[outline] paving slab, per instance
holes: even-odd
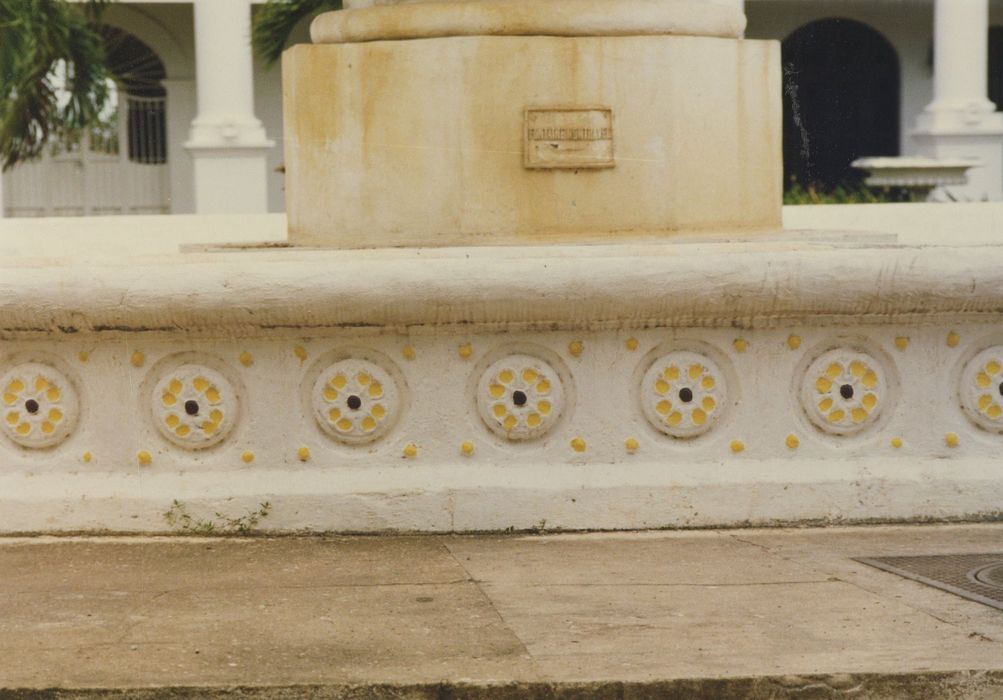
[[[0,538],[0,698],[173,697],[460,698],[1003,697],[1003,613],[852,561],[853,556],[1003,550],[1003,524],[974,525],[491,536],[257,538]]]

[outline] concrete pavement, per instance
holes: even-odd
[[[1003,612],[852,561],[857,556],[1003,551],[1003,524],[540,535],[274,538],[0,538],[0,689],[0,697],[88,697],[131,688],[118,697],[170,697],[743,697],[1003,697]]]

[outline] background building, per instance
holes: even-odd
[[[39,161],[21,165],[3,175],[0,190],[5,216],[37,216],[164,213],[283,212],[282,91],[280,66],[267,67],[252,54],[248,36],[253,11],[262,0],[190,0],[186,2],[147,1],[115,3],[106,13],[108,54],[119,83],[118,117],[76,149],[55,149]],[[848,165],[857,157],[883,155],[971,156],[981,159],[983,166],[972,171],[965,198],[1003,200],[1003,119],[997,109],[1003,99],[1003,0],[745,0],[749,38],[769,38],[783,41],[785,120],[785,177],[824,188],[859,181],[860,174]],[[293,33],[292,42],[308,41],[307,21]],[[741,0],[717,0],[743,6]]]

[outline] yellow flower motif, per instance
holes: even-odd
[[[367,360],[351,358],[336,362],[322,372],[315,383],[314,396],[315,411],[322,428],[339,441],[351,444],[371,442],[385,433],[395,415],[397,393],[394,380],[381,366]]]
[[[155,411],[160,432],[174,443],[194,449],[210,446],[223,438],[232,426],[232,415],[236,410],[233,390],[228,381],[216,371],[202,365],[186,364],[178,367],[160,379],[154,393]]]
[[[675,351],[664,356],[655,362],[645,375],[642,389],[643,403],[646,415],[651,423],[659,430],[675,437],[692,437],[708,430],[720,412],[723,383],[723,376],[715,363],[704,355],[687,351]]]
[[[55,444],[68,435],[76,415],[76,395],[65,376],[53,367],[38,363],[26,363],[10,369],[0,380],[0,427],[16,442],[26,447],[43,447]]]
[[[1003,345],[984,350],[969,361],[963,374],[961,393],[963,406],[971,419],[982,428],[1003,433]]]
[[[842,435],[848,435],[857,432],[874,421],[880,409],[881,399],[884,389],[880,366],[872,356],[854,350],[839,349],[825,353],[810,365],[803,392],[803,396],[809,416],[816,425],[824,431]]]
[[[550,428],[558,419],[563,399],[563,391],[559,377],[555,371],[547,362],[534,356],[518,354],[509,356],[492,364],[481,377],[478,402],[483,418],[491,429],[510,440],[525,440],[538,436]]]

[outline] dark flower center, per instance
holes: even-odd
[[[849,400],[853,398],[854,394],[854,390],[852,386],[848,384],[843,384],[840,388],[840,394],[843,399]]]
[[[687,387],[680,389],[678,396],[682,402],[686,403],[690,403],[693,399],[693,393],[691,389]]]
[[[36,414],[39,409],[39,405],[37,401],[33,399],[30,399],[25,402],[25,407],[27,411],[31,414]]]
[[[522,390],[517,390],[513,392],[512,398],[513,402],[516,406],[523,406],[527,403],[528,397]]]
[[[347,402],[348,407],[353,410],[357,410],[361,408],[362,402],[360,397],[356,395],[352,395],[348,397]]]
[[[185,412],[191,416],[197,415],[199,411],[199,405],[197,401],[193,400],[187,400],[184,405]]]

